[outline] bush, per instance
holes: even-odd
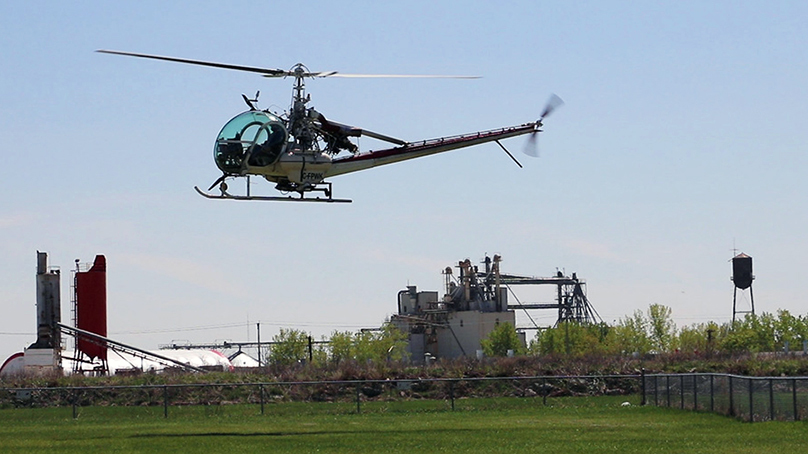
[[[286,366],[297,363],[308,358],[309,335],[305,332],[300,330],[281,328],[279,334],[275,335],[272,339],[274,343],[267,357],[268,363],[275,365]]]
[[[515,354],[523,354],[525,350],[524,346],[517,332],[512,324],[506,322],[499,324],[490,332],[486,338],[481,341],[481,346],[485,355],[491,357],[500,357],[507,356],[508,350],[513,350]]]

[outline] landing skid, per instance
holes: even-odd
[[[312,202],[335,203],[350,203],[353,201],[349,199],[320,198],[320,197],[311,198],[287,196],[247,196],[233,195],[223,190],[222,191],[221,195],[210,194],[202,190],[195,186],[194,189],[205,198],[212,199],[252,201],[276,201],[299,202]]]

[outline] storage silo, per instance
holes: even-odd
[[[75,276],[75,309],[76,327],[107,338],[107,300],[106,277],[106,261],[104,255],[97,255],[90,269],[86,271],[76,271]],[[76,347],[77,351],[87,356],[90,360],[97,359],[106,365],[107,357],[107,347],[103,342],[95,341],[79,335],[76,341]]]

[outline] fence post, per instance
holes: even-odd
[[[798,407],[797,402],[797,381],[796,379],[792,379],[792,390],[793,412],[793,417],[794,421],[799,421]]]
[[[164,417],[167,418],[168,416],[168,388],[165,384],[163,387],[164,407]]]
[[[449,391],[451,403],[451,410],[454,411],[455,409],[455,405],[454,386],[455,382],[454,381],[450,381],[450,387]]]
[[[683,409],[685,408],[685,390],[684,375],[679,375],[680,379],[680,408]]]
[[[666,389],[667,407],[671,407],[670,385],[670,375],[666,375]]]
[[[658,394],[659,378],[656,374],[654,377],[654,404],[655,406],[659,406],[659,398]]]
[[[709,379],[710,377],[710,412],[714,412],[714,375],[710,373]]]
[[[646,405],[646,373],[645,368],[641,368],[641,384],[642,394],[641,405],[644,406]]]
[[[360,402],[360,382],[356,382],[356,402],[357,414],[361,413]]]
[[[693,410],[698,412],[698,381],[697,383],[698,375],[693,374],[693,384],[694,402],[694,406]]]
[[[261,415],[264,415],[264,385],[260,383],[259,387],[260,403],[260,409]]]
[[[774,398],[773,383],[773,379],[771,377],[769,380],[769,392],[770,414],[770,421],[774,421],[775,419]]]
[[[78,394],[75,390],[72,394],[72,407],[73,419],[77,419],[78,416],[77,409]]]
[[[734,405],[734,397],[733,380],[732,376],[728,376],[729,386],[729,415],[731,416],[735,416]]]
[[[750,414],[749,421],[750,423],[754,422],[753,400],[753,395],[754,391],[753,380],[750,378],[748,378],[749,386],[749,410]]]

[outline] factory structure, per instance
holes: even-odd
[[[542,310],[557,310],[556,325],[565,321],[583,324],[600,323],[601,319],[586,297],[585,282],[577,277],[576,273],[566,277],[560,270],[552,277],[533,277],[505,274],[500,271],[501,257],[495,254],[493,258],[485,257],[482,270],[467,259],[457,263],[457,276],[450,266],[442,272],[445,284],[443,297],[436,291],[418,291],[416,286],[410,286],[398,293],[397,313],[391,317],[391,323],[408,333],[409,339],[408,350],[415,364],[434,358],[481,357],[481,343],[498,324],[507,322],[516,327],[516,311],[524,311],[536,329],[542,328],[535,323],[529,311]],[[521,286],[553,286],[555,291],[555,303],[528,303],[520,301],[513,288]],[[524,330],[520,330],[521,339],[525,342]],[[514,303],[509,303],[509,295],[513,297]]]
[[[92,264],[81,264],[78,259],[72,274],[71,295],[71,325],[61,322],[61,269],[49,265],[47,252],[37,252],[36,273],[36,340],[21,352],[13,355],[0,364],[0,376],[19,373],[30,375],[61,373],[99,375],[169,370],[202,372],[261,367],[264,350],[276,342],[261,342],[259,322],[257,342],[229,342],[193,345],[163,345],[159,351],[149,351],[111,339],[107,331],[106,257],[98,254]],[[539,311],[554,311],[554,326],[567,322],[586,325],[603,322],[586,297],[586,283],[574,273],[568,276],[560,270],[552,277],[534,277],[501,273],[502,257],[485,257],[481,267],[466,259],[442,271],[444,291],[419,291],[416,286],[408,286],[396,295],[397,310],[390,318],[391,324],[407,333],[410,358],[414,364],[424,364],[435,358],[481,357],[483,340],[500,324],[508,323],[514,326],[525,343],[525,330],[547,328],[538,325],[532,315]],[[733,257],[733,323],[737,315],[754,314],[752,257],[741,253]],[[552,302],[527,302],[520,299],[515,289],[535,286],[552,288]],[[516,326],[519,312],[531,322],[529,326]],[[314,344],[327,344],[328,340],[315,341],[309,336],[309,361]],[[748,308],[737,302],[738,293],[749,298]],[[242,350],[257,348],[257,360]],[[64,339],[72,340],[72,350],[64,347]],[[228,357],[219,352],[235,349],[239,349]]]
[[[262,348],[270,347],[273,342],[261,343],[259,326],[258,342],[231,342],[212,344],[163,346],[159,351],[149,351],[111,339],[108,335],[107,314],[106,257],[98,254],[91,264],[81,264],[77,259],[72,274],[70,306],[71,324],[63,323],[61,316],[61,273],[58,267],[49,266],[47,252],[37,252],[36,289],[36,341],[19,353],[13,355],[0,365],[0,375],[19,373],[34,375],[61,373],[88,375],[106,375],[120,373],[138,373],[147,371],[180,370],[199,372],[231,370],[235,367],[261,367]],[[467,259],[442,271],[445,286],[442,297],[437,291],[420,291],[413,285],[397,293],[397,312],[391,318],[390,323],[408,333],[408,350],[413,363],[422,364],[432,358],[480,357],[481,343],[498,324],[507,323],[516,326],[517,312],[523,311],[534,325],[519,329],[524,343],[524,329],[540,329],[529,313],[538,310],[554,310],[557,314],[555,323],[572,322],[583,324],[600,322],[600,318],[586,298],[585,283],[574,273],[569,277],[558,271],[555,276],[542,278],[504,274],[500,272],[501,256],[484,259],[482,269]],[[520,286],[553,286],[555,301],[547,303],[522,302],[513,290]],[[241,348],[257,348],[257,360],[251,358]],[[234,348],[239,350],[228,357],[219,352]],[[314,341],[309,337],[309,352],[314,344],[322,344],[328,341]]]
[[[37,340],[21,353],[13,356],[5,363],[0,371],[9,367],[14,368],[21,368],[30,373],[51,373],[61,368],[61,332],[57,326],[61,323],[60,270],[56,267],[49,267],[47,253],[37,251],[36,286]]]
[[[228,358],[215,351],[153,352],[107,338],[106,257],[98,254],[91,265],[81,264],[78,259],[73,274],[71,303],[72,325],[61,323],[61,273],[58,267],[49,266],[47,252],[37,252],[36,295],[37,333],[35,342],[21,352],[11,356],[0,365],[0,376],[13,374],[44,375],[67,373],[87,375],[107,375],[113,373],[156,371],[167,369],[203,372],[214,370],[233,370]],[[64,347],[63,338],[71,338],[74,349],[68,352]]]
[[[181,369],[199,372],[261,366],[261,349],[260,334],[258,344],[258,362],[244,353],[241,347],[255,347],[255,342],[173,346],[164,346],[158,351],[148,351],[110,339],[107,332],[106,257],[98,254],[92,264],[81,264],[78,259],[72,273],[71,300],[72,325],[64,324],[61,319],[60,268],[48,266],[47,252],[37,252],[36,290],[37,294],[37,340],[22,352],[13,355],[0,366],[0,375],[19,373],[39,375],[57,373],[100,375]],[[498,324],[507,323],[516,326],[516,311],[525,311],[536,329],[540,328],[530,317],[528,310],[557,310],[556,322],[596,323],[601,320],[590,304],[585,293],[585,283],[573,273],[571,277],[559,272],[554,277],[540,278],[504,274],[500,272],[501,257],[496,254],[493,258],[485,257],[483,271],[467,259],[457,264],[457,275],[450,266],[442,272],[445,285],[443,297],[436,291],[419,291],[411,285],[397,294],[397,311],[391,318],[392,324],[408,333],[408,350],[414,364],[422,364],[430,358],[452,358],[481,355],[481,343]],[[556,289],[555,303],[522,303],[513,291],[514,286],[552,285]],[[238,346],[238,351],[228,358],[219,351]],[[63,338],[72,339],[73,350],[63,348]],[[524,343],[524,329],[519,332]]]

